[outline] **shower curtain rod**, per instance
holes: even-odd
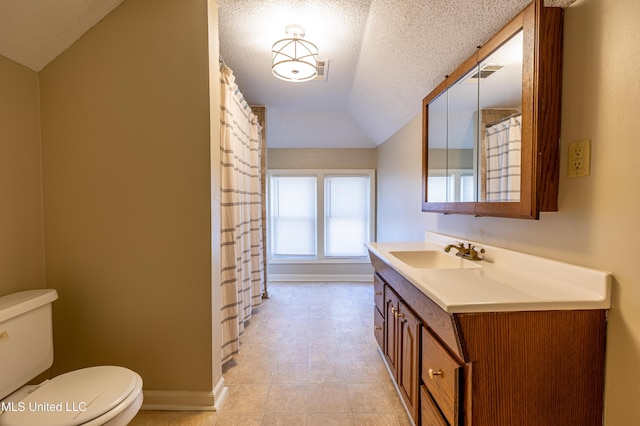
[[[499,124],[512,118],[514,118],[522,115],[521,111],[502,118],[492,123],[488,124],[485,125],[485,128],[488,128],[495,125]]]

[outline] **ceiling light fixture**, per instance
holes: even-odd
[[[276,77],[285,81],[298,82],[308,81],[314,79],[318,74],[317,66],[318,62],[318,48],[312,43],[303,39],[305,32],[301,26],[295,25],[290,25],[285,28],[285,32],[289,37],[275,42],[272,47],[273,58],[272,65],[272,72]]]

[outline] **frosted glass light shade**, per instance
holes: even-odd
[[[272,49],[273,56],[272,69],[273,74],[278,78],[287,81],[298,82],[313,80],[318,74],[317,63],[318,48],[312,43],[302,39],[294,37],[280,40],[273,44]]]

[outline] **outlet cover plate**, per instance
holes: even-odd
[[[584,140],[576,141],[569,143],[568,168],[568,177],[581,177],[590,175],[590,162],[591,158],[590,149],[590,142],[589,138]]]

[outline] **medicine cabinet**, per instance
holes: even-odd
[[[539,219],[539,212],[556,211],[559,178],[560,114],[562,71],[562,38],[563,12],[561,8],[545,8],[542,0],[535,0],[453,72],[423,100],[423,178],[422,211],[534,219]]]

